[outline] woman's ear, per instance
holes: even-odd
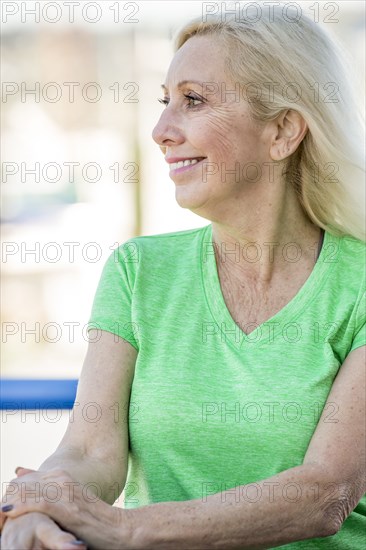
[[[272,160],[277,161],[283,160],[295,152],[308,131],[308,126],[305,120],[297,111],[290,109],[280,114],[274,122],[275,124],[275,133],[270,148],[270,155]]]

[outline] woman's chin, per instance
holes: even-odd
[[[197,209],[205,202],[195,187],[187,188],[190,186],[176,186],[175,193],[175,197],[176,201],[180,207],[190,209]]]

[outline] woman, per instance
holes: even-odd
[[[77,536],[90,548],[278,548],[363,548],[366,521],[364,437],[365,429],[365,295],[363,214],[358,208],[362,187],[356,155],[356,121],[332,44],[317,25],[305,17],[290,23],[277,8],[272,15],[253,22],[218,16],[189,23],[178,34],[175,54],[163,87],[165,108],[152,134],[168,161],[178,203],[212,222],[204,228],[130,239],[107,262],[95,297],[90,327],[91,338],[78,389],[74,418],[56,452],[36,471],[14,481],[6,499],[3,541],[7,549],[21,542],[26,549],[36,542],[47,548],[71,548],[72,535],[63,533],[59,527]],[[82,415],[83,404],[97,401],[102,413],[97,423],[88,423]],[[125,486],[125,509],[110,507]]]

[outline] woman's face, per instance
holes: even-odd
[[[250,117],[248,104],[240,95],[238,87],[225,71],[225,53],[217,37],[213,36],[191,37],[178,51],[169,68],[163,92],[166,105],[152,134],[153,138],[159,145],[170,167],[170,176],[176,185],[176,199],[179,204],[211,219],[214,213],[231,206],[260,185],[266,172],[262,163],[270,162],[269,147],[272,133],[264,126],[254,122]],[[194,160],[182,167],[178,162]]]

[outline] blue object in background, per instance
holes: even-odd
[[[72,409],[75,399],[78,379],[18,379],[2,378],[0,381],[0,409],[24,410],[25,409]]]

